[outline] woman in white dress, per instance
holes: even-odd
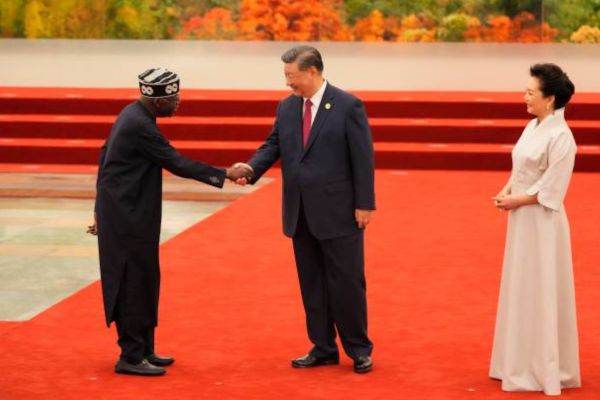
[[[580,387],[579,352],[569,226],[563,202],[573,170],[576,150],[574,138],[564,118],[565,107],[574,92],[574,85],[560,68],[553,64],[537,64],[530,68],[531,75],[524,98],[528,112],[536,117],[528,123],[512,152],[512,172],[507,184],[493,199],[496,208],[508,211],[507,232],[502,275],[490,370],[491,377],[502,381],[502,391],[542,391],[548,395],[559,395],[562,388]]]

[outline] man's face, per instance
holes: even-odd
[[[312,97],[319,87],[319,83],[317,78],[318,72],[315,67],[310,67],[305,70],[300,70],[297,62],[292,63],[284,63],[284,73],[286,81],[286,85],[290,87],[295,95],[302,97]]]
[[[179,93],[173,96],[156,99],[154,104],[155,104],[157,111],[157,117],[171,117],[176,113],[180,103],[180,98]]]

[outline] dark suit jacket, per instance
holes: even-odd
[[[283,180],[283,226],[285,235],[291,237],[295,235],[301,201],[310,231],[319,239],[327,239],[349,235],[359,231],[354,214],[355,209],[375,210],[374,187],[374,155],[371,135],[367,117],[362,103],[358,98],[327,83],[326,89],[311,129],[306,148],[302,142],[302,98],[293,94],[279,103],[275,122],[270,134],[248,163],[254,168],[256,182],[280,157]]]

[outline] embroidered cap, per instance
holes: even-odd
[[[179,93],[180,85],[180,80],[177,74],[159,66],[158,68],[152,68],[147,70],[138,76],[140,92],[142,96],[153,98],[166,97],[173,96]]]

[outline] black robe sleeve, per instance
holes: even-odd
[[[106,142],[101,148],[99,160],[97,176],[96,187],[96,193],[98,193],[98,184],[102,169],[104,164],[106,153],[107,147]],[[97,195],[96,197],[94,207],[94,212],[97,212]]]
[[[216,187],[222,188],[226,177],[224,168],[219,168],[190,159],[180,154],[169,142],[162,134],[156,125],[145,126],[139,135],[138,140],[137,147],[148,159],[174,174],[181,177],[194,179]]]

